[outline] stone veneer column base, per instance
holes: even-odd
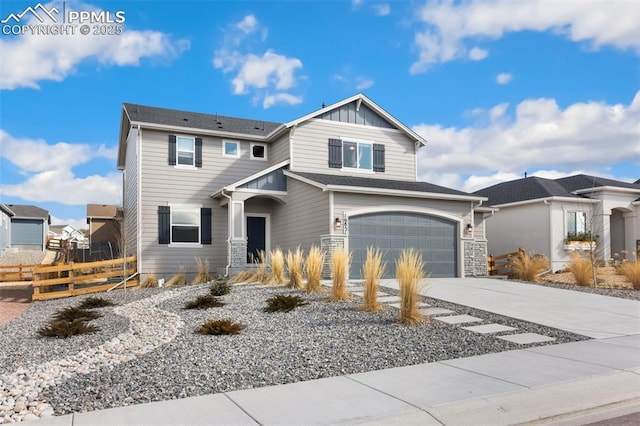
[[[232,239],[230,242],[230,256],[229,263],[232,268],[244,268],[247,263],[247,239]]]
[[[463,240],[464,248],[464,258],[465,276],[469,277],[474,276],[486,276],[488,272],[487,249],[487,242],[483,241]]]
[[[325,253],[325,260],[323,270],[323,279],[331,279],[331,263],[333,255],[333,252],[339,248],[344,248],[345,246],[346,235],[336,235],[328,234],[326,235],[321,235],[320,237],[321,243],[320,247],[323,253]]]

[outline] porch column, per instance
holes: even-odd
[[[627,259],[632,260],[640,259],[640,233],[638,217],[636,212],[628,212],[623,214],[624,222],[625,247]]]
[[[612,255],[611,250],[611,237],[610,228],[611,210],[608,210],[597,216],[594,221],[596,226],[592,231],[596,233],[599,236],[596,247],[596,257],[604,261],[604,263],[608,265]]]
[[[244,234],[244,201],[239,201],[234,198],[235,192],[228,204],[228,222],[229,248],[229,263],[232,268],[244,268],[246,265],[247,251],[247,240]]]

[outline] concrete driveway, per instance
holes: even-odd
[[[488,278],[429,278],[426,290],[421,294],[434,298],[522,320],[556,328],[597,339],[640,334],[640,302],[631,300],[510,281]],[[381,286],[398,289],[396,280],[382,280]]]

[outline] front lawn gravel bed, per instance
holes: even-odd
[[[208,284],[174,290],[162,289],[128,290],[127,302],[154,295],[164,291],[174,291],[177,295],[156,307],[180,315],[184,325],[174,340],[147,354],[130,361],[103,368],[95,372],[77,375],[41,393],[40,398],[53,406],[57,415],[102,409],[119,406],[266,386],[503,351],[538,345],[520,345],[461,329],[461,325],[451,325],[435,320],[415,326],[398,324],[398,309],[389,306],[384,312],[369,313],[356,310],[362,299],[356,298],[350,302],[327,302],[328,293],[312,295],[279,287],[234,286],[230,294],[220,297],[227,305],[205,310],[183,310],[185,302],[210,293]],[[75,306],[81,298],[35,303],[25,314],[0,328],[1,372],[10,373],[20,366],[31,365],[66,356],[102,343],[127,329],[127,320],[112,313],[112,308],[102,308],[103,317],[93,322],[103,329],[94,334],[61,340],[37,337],[36,332],[56,310],[68,306]],[[582,336],[457,305],[426,298],[427,303],[453,310],[458,314],[470,314],[494,322],[519,328],[516,332],[533,332],[557,338],[556,343],[583,340]],[[199,335],[194,330],[209,318],[229,318],[247,325],[240,335],[220,336]],[[277,294],[299,294],[310,303],[287,313],[263,313],[267,298]],[[124,305],[120,290],[105,297]]]

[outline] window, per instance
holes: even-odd
[[[348,168],[352,168],[364,170],[372,170],[372,165],[373,161],[372,154],[372,143],[343,141],[343,167]]]
[[[328,164],[329,168],[343,168],[379,172],[385,172],[385,145],[370,142],[336,139],[329,139],[328,152],[329,153]]]
[[[583,234],[587,233],[587,216],[586,212],[568,211],[567,230],[567,234]]]
[[[176,166],[189,166],[198,168],[202,168],[202,138],[197,137],[169,135],[168,143],[168,164]]]
[[[195,138],[177,136],[177,165],[188,165],[193,166],[195,158]]]
[[[238,142],[230,141],[223,141],[223,156],[230,157],[239,157],[240,153],[239,152],[239,144]]]
[[[211,244],[212,240],[211,236],[212,234],[211,222],[212,212],[211,208],[202,208],[194,206],[180,205],[176,206],[158,206],[158,244]]]
[[[264,144],[253,143],[252,145],[251,143],[251,159],[255,159],[266,160],[266,145]]]

